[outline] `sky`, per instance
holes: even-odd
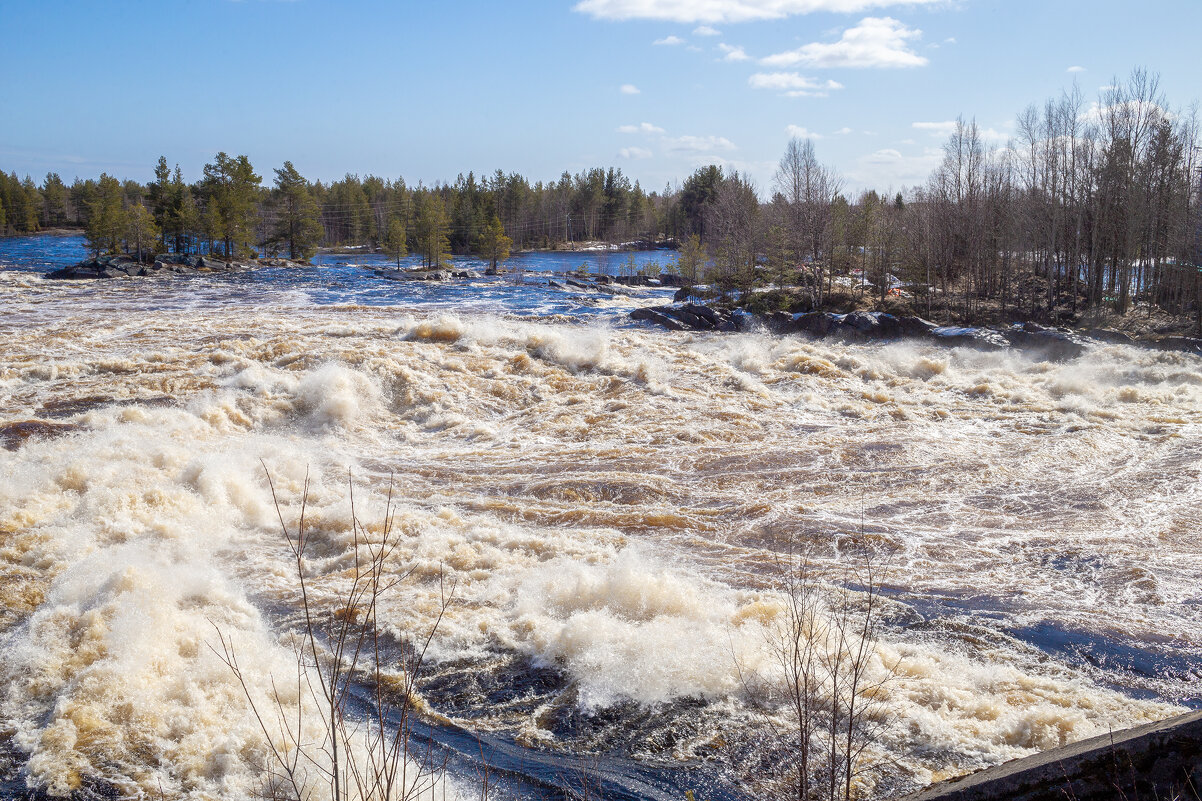
[[[584,0],[450,0],[423,2],[368,0],[0,0],[0,169],[40,179],[53,170],[67,180],[107,173],[146,182],[161,154],[193,181],[218,151],[247,155],[266,181],[287,158],[311,181],[370,174],[428,184],[502,169],[542,181],[596,166],[617,166],[649,192],[681,181],[699,166],[714,163],[749,174],[765,196],[771,192],[773,171],[791,136],[812,137],[819,159],[839,171],[848,189],[893,190],[921,183],[940,159],[949,124],[959,116],[976,120],[991,142],[1004,143],[1019,112],[1078,84],[1088,99],[1138,66],[1158,75],[1170,106],[1183,112],[1202,97],[1201,0]]]

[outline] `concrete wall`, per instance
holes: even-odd
[[[934,785],[907,797],[904,801],[1053,801],[1098,801],[1116,799],[1127,801],[1202,801],[1202,711],[1105,735],[1035,755]]]

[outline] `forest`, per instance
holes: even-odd
[[[1138,302],[1202,321],[1202,229],[1199,218],[1198,127],[1195,115],[1169,109],[1156,76],[1138,68],[1090,102],[1077,87],[1022,111],[1007,143],[990,142],[973,120],[959,119],[943,148],[943,158],[924,184],[884,194],[870,189],[851,196],[836,170],[819,162],[812,140],[790,140],[770,186],[761,187],[744,174],[712,164],[698,169],[680,183],[649,193],[616,168],[594,168],[544,183],[499,170],[490,176],[461,175],[452,183],[410,186],[401,178],[349,175],[335,182],[308,181],[287,161],[266,184],[247,158],[219,153],[192,184],[162,156],[148,185],[103,174],[66,184],[56,172],[37,182],[0,171],[0,231],[19,234],[60,227],[83,227],[93,253],[213,253],[229,258],[280,255],[303,261],[323,247],[367,246],[399,258],[411,252],[432,266],[453,255],[476,254],[497,264],[514,248],[569,248],[575,243],[659,243],[680,248],[675,269],[693,283],[710,283],[732,296],[765,298],[785,309],[819,308],[848,284],[885,306],[891,297],[907,296],[919,312],[939,309],[966,321],[1019,313],[1029,318],[1068,323],[1097,308],[1125,314]]]

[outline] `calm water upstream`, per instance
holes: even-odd
[[[320,606],[338,597],[353,550],[346,479],[353,474],[360,517],[382,513],[390,474],[397,480],[403,547],[394,569],[414,572],[379,614],[398,633],[430,625],[442,571],[456,583],[456,597],[434,640],[421,735],[450,753],[451,794],[473,796],[478,753],[502,770],[505,796],[557,797],[575,760],[588,753],[608,797],[740,797],[727,772],[727,749],[761,721],[744,703],[738,667],[773,671],[764,644],[782,608],[769,578],[776,553],[804,549],[833,577],[845,557],[835,545],[849,532],[895,550],[878,663],[900,665],[884,692],[891,715],[876,752],[897,765],[889,787],[910,787],[1202,704],[1202,358],[1105,345],[1067,364],[910,343],[849,345],[756,334],[675,334],[628,323],[629,309],[667,300],[670,288],[609,295],[552,288],[541,275],[433,285],[384,281],[371,272],[380,256],[326,255],[315,268],[224,276],[72,283],[43,281],[42,272],[81,257],[79,238],[0,239],[0,427],[28,420],[71,425],[65,434],[32,437],[0,450],[0,750],[12,763],[2,794],[29,783],[59,793],[101,779],[128,797],[240,798],[253,789],[262,738],[230,673],[209,650],[215,623],[239,644],[245,671],[261,677],[288,674],[298,595],[260,461],[272,471],[285,509],[297,509],[306,472],[310,473],[311,591]],[[617,273],[624,254],[520,254],[510,265],[546,273],[588,266]],[[635,254],[666,265],[671,253]]]

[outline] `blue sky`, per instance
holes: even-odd
[[[500,168],[544,180],[591,166],[618,166],[650,190],[681,180],[700,164],[719,163],[749,172],[764,192],[790,134],[814,135],[819,158],[839,170],[849,188],[896,188],[921,181],[938,158],[947,122],[964,114],[1003,141],[1019,111],[1078,83],[1089,98],[1137,65],[1158,73],[1170,104],[1182,110],[1202,97],[1201,0],[738,0],[512,0],[508,2],[371,2],[363,0],[160,0],[156,2],[0,0],[0,169],[41,177],[51,169],[68,179],[106,172],[146,181],[160,153],[194,180],[216,152],[246,153],[264,176],[288,158],[309,178],[330,180],[354,171],[429,183]]]

